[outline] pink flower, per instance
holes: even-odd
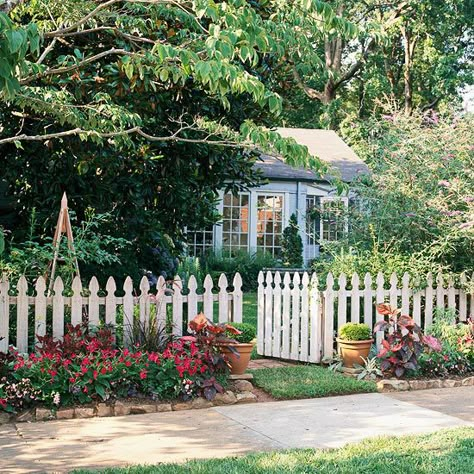
[[[140,377],[140,379],[146,379],[147,377],[147,372],[146,370],[142,370],[139,375]]]
[[[438,185],[444,187],[448,188],[452,185],[451,184],[449,181],[445,180],[440,180],[438,183]]]

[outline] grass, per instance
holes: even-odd
[[[244,293],[243,300],[243,313],[242,318],[243,322],[251,324],[257,329],[257,311],[258,307],[257,302],[257,293]]]
[[[253,454],[237,458],[189,461],[184,464],[163,464],[152,466],[139,466],[120,469],[118,468],[98,471],[105,474],[238,474],[277,474],[281,473],[298,474],[308,473],[353,474],[375,473],[380,474],[468,474],[474,472],[473,456],[474,450],[474,428],[465,427],[449,430],[444,430],[427,435],[396,437],[382,437],[368,440],[333,450],[316,450],[310,449],[281,451]],[[94,471],[74,471],[83,474]]]
[[[277,399],[293,399],[312,398],[359,393],[376,392],[376,383],[369,381],[360,381],[353,378],[346,377],[322,367],[313,365],[309,366],[303,365],[278,368],[264,368],[251,371],[254,376],[254,384],[262,389]]]

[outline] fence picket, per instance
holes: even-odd
[[[71,303],[71,321],[72,325],[78,325],[82,323],[82,284],[80,278],[77,276],[73,278],[72,287],[73,293]]]
[[[467,282],[467,278],[464,272],[460,277],[460,288],[461,288],[459,292],[459,317],[460,321],[466,321],[467,317],[467,297],[466,292],[462,290],[464,289]]]
[[[97,279],[95,276],[91,278],[89,285],[89,290],[90,294],[88,300],[89,326],[98,326],[100,321],[99,298],[98,294],[99,290],[99,284]]]
[[[106,291],[107,293],[105,301],[105,324],[116,325],[116,298],[115,294],[116,290],[116,285],[115,280],[111,277],[109,277],[106,284]]]
[[[242,323],[243,303],[242,280],[241,276],[238,272],[234,275],[233,284],[234,289],[232,293],[233,297],[232,302],[233,302],[232,321],[238,323]]]
[[[133,340],[133,333],[134,311],[133,288],[133,284],[132,279],[128,276],[124,282],[123,288],[124,292],[123,303],[123,329],[124,347],[129,348]],[[90,312],[90,305],[89,310]]]
[[[413,290],[413,318],[417,325],[421,327],[421,297],[422,293],[418,288],[420,284],[419,278],[414,279]]]
[[[183,333],[183,297],[182,292],[183,286],[181,278],[180,279],[179,275],[175,277],[173,284],[173,292],[172,301],[173,307],[172,311],[173,325],[173,333],[177,336],[181,336]]]
[[[263,271],[259,271],[257,281],[258,282],[257,295],[257,351],[260,355],[264,354],[264,339],[265,305],[264,278]]]
[[[214,321],[214,309],[213,292],[212,292],[214,284],[213,285],[212,277],[208,274],[205,278],[203,284],[204,289],[203,302],[203,309],[204,313],[209,320]]]
[[[309,295],[309,277],[307,272],[304,272],[301,282],[302,286],[301,293],[301,335],[300,352],[300,356],[299,360],[307,362],[308,360],[308,347],[309,329],[308,325],[309,321],[309,303],[308,299]]]
[[[290,359],[290,340],[291,318],[291,278],[289,273],[285,272],[283,279],[282,301],[282,318],[283,322],[282,335],[282,344],[281,357],[285,359]]]
[[[148,280],[144,275],[140,282],[139,289],[140,287],[139,306],[139,312],[140,330],[145,332],[149,329],[150,309],[150,300],[149,295],[150,285]]]
[[[334,279],[332,273],[328,273],[326,280],[326,289],[324,292],[324,319],[323,352],[323,356],[326,358],[332,358],[334,347],[334,293],[333,289],[334,283]]]
[[[397,286],[398,282],[398,278],[395,272],[391,274],[390,280],[389,301],[390,306],[394,308],[398,308],[398,290]]]
[[[410,278],[409,273],[405,272],[402,278],[401,304],[401,306],[402,314],[409,315],[410,311],[410,291],[409,284]]]
[[[372,331],[373,325],[373,305],[372,300],[373,296],[372,287],[372,278],[370,274],[366,273],[364,280],[364,289],[363,293],[364,301],[364,323],[368,325]]]
[[[159,338],[163,339],[166,327],[167,313],[166,303],[165,296],[166,298],[167,285],[165,280],[163,276],[160,276],[157,281],[156,287],[157,291],[155,298],[156,306],[155,304],[156,318],[156,326]]]
[[[27,293],[28,289],[28,284],[25,277],[21,276],[17,285],[17,332],[16,347],[20,353],[24,353],[28,351],[28,297]]]
[[[265,293],[265,320],[264,327],[265,325],[264,344],[264,354],[267,356],[271,356],[272,346],[272,333],[273,323],[272,319],[273,307],[273,290],[272,285],[273,279],[272,275],[270,271],[266,272],[265,284],[266,282]]]
[[[384,303],[385,299],[384,278],[383,273],[379,272],[376,279],[376,302],[375,300],[376,305]],[[380,347],[383,337],[383,332],[377,330],[376,337],[376,343],[377,347]],[[380,314],[376,310],[376,323],[384,319],[384,316]]]
[[[57,277],[54,282],[53,289],[54,294],[53,299],[53,337],[57,339],[61,339],[64,334],[64,295],[63,297],[64,285],[62,279],[59,277]]]
[[[339,286],[337,298],[338,302],[337,323],[337,329],[339,332],[339,328],[347,322],[347,290],[346,288],[347,284],[347,280],[346,276],[343,272],[338,279],[338,286]]]
[[[8,280],[2,280],[0,276],[0,352],[6,353],[8,351],[9,343],[9,301],[10,299],[9,294],[10,284]]]
[[[456,296],[456,291],[454,287],[454,281],[452,276],[450,276],[448,280],[448,287],[447,291],[448,297],[448,308],[455,309],[456,309],[456,299],[455,294]]]
[[[427,285],[425,289],[425,319],[424,328],[431,326],[433,319],[433,298],[434,294],[433,285],[433,278],[431,273],[428,273],[426,280]]]
[[[228,295],[227,294],[228,281],[225,274],[221,274],[221,275],[218,281],[219,291],[219,321],[220,323],[228,321],[229,313]]]
[[[321,352],[321,329],[320,298],[320,294],[318,286],[318,278],[316,273],[313,273],[311,277],[310,304],[310,339],[309,358],[309,362],[318,363],[320,362]]]
[[[198,286],[197,281],[194,275],[191,275],[188,282],[187,309],[187,318],[188,324],[198,313],[198,301],[197,288]],[[221,287],[221,278],[219,281],[219,285],[221,290],[219,296],[221,299],[221,293],[226,293],[227,284],[227,280],[225,277],[225,281]],[[219,321],[222,322],[220,314],[219,316]]]
[[[444,281],[443,277],[441,273],[438,273],[436,281],[437,281],[436,294],[436,307],[439,308],[444,308],[445,304],[445,298]]]
[[[291,291],[292,310],[291,327],[291,345],[290,352],[292,360],[299,360],[300,348],[300,287],[301,281],[299,273],[294,273],[293,278],[293,287]]]
[[[45,290],[46,292],[46,283],[44,278],[41,276],[36,280],[35,290],[36,294],[35,299],[35,325],[34,329],[35,337],[35,345],[37,342],[37,336],[43,337],[46,333],[46,314],[47,308]],[[1,336],[1,330],[0,332],[0,338]],[[1,320],[1,314],[0,317]]]
[[[355,323],[359,323],[360,309],[360,295],[359,291],[360,281],[359,277],[357,273],[353,273],[351,280],[351,287],[352,285],[351,294],[351,322]]]
[[[274,279],[273,316],[273,341],[272,356],[280,358],[281,354],[281,340],[282,316],[281,311],[282,303],[281,276],[279,272],[276,272]]]

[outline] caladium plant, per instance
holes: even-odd
[[[388,304],[379,304],[377,307],[377,312],[385,317],[374,326],[374,332],[383,331],[385,335],[381,348],[377,356],[380,360],[380,367],[382,372],[394,375],[398,378],[402,377],[409,369],[414,371],[418,369],[418,360],[421,353],[426,349],[429,350],[438,351],[442,348],[439,340],[431,336],[424,336],[421,329],[411,317],[407,315],[400,315],[401,311],[397,308],[393,308]]]

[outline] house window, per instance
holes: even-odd
[[[257,249],[271,253],[274,256],[279,256],[281,253],[281,238],[283,227],[283,212],[284,200],[282,195],[275,195],[259,194],[257,201]]]
[[[347,198],[327,197],[323,197],[321,200],[321,211],[320,226],[321,240],[329,242],[340,240],[347,232],[348,223],[347,218],[348,200]]]
[[[196,231],[188,231],[187,236],[188,252],[190,256],[194,256],[199,257],[212,250],[214,246],[214,238],[213,225],[204,230]]]
[[[320,228],[320,207],[321,205],[319,196],[311,195],[307,195],[306,202],[306,235],[307,245],[317,245],[318,243]]]
[[[231,254],[239,250],[248,250],[249,242],[249,195],[244,193],[237,195],[229,194],[224,194],[223,203],[222,238],[222,245],[224,250]]]

